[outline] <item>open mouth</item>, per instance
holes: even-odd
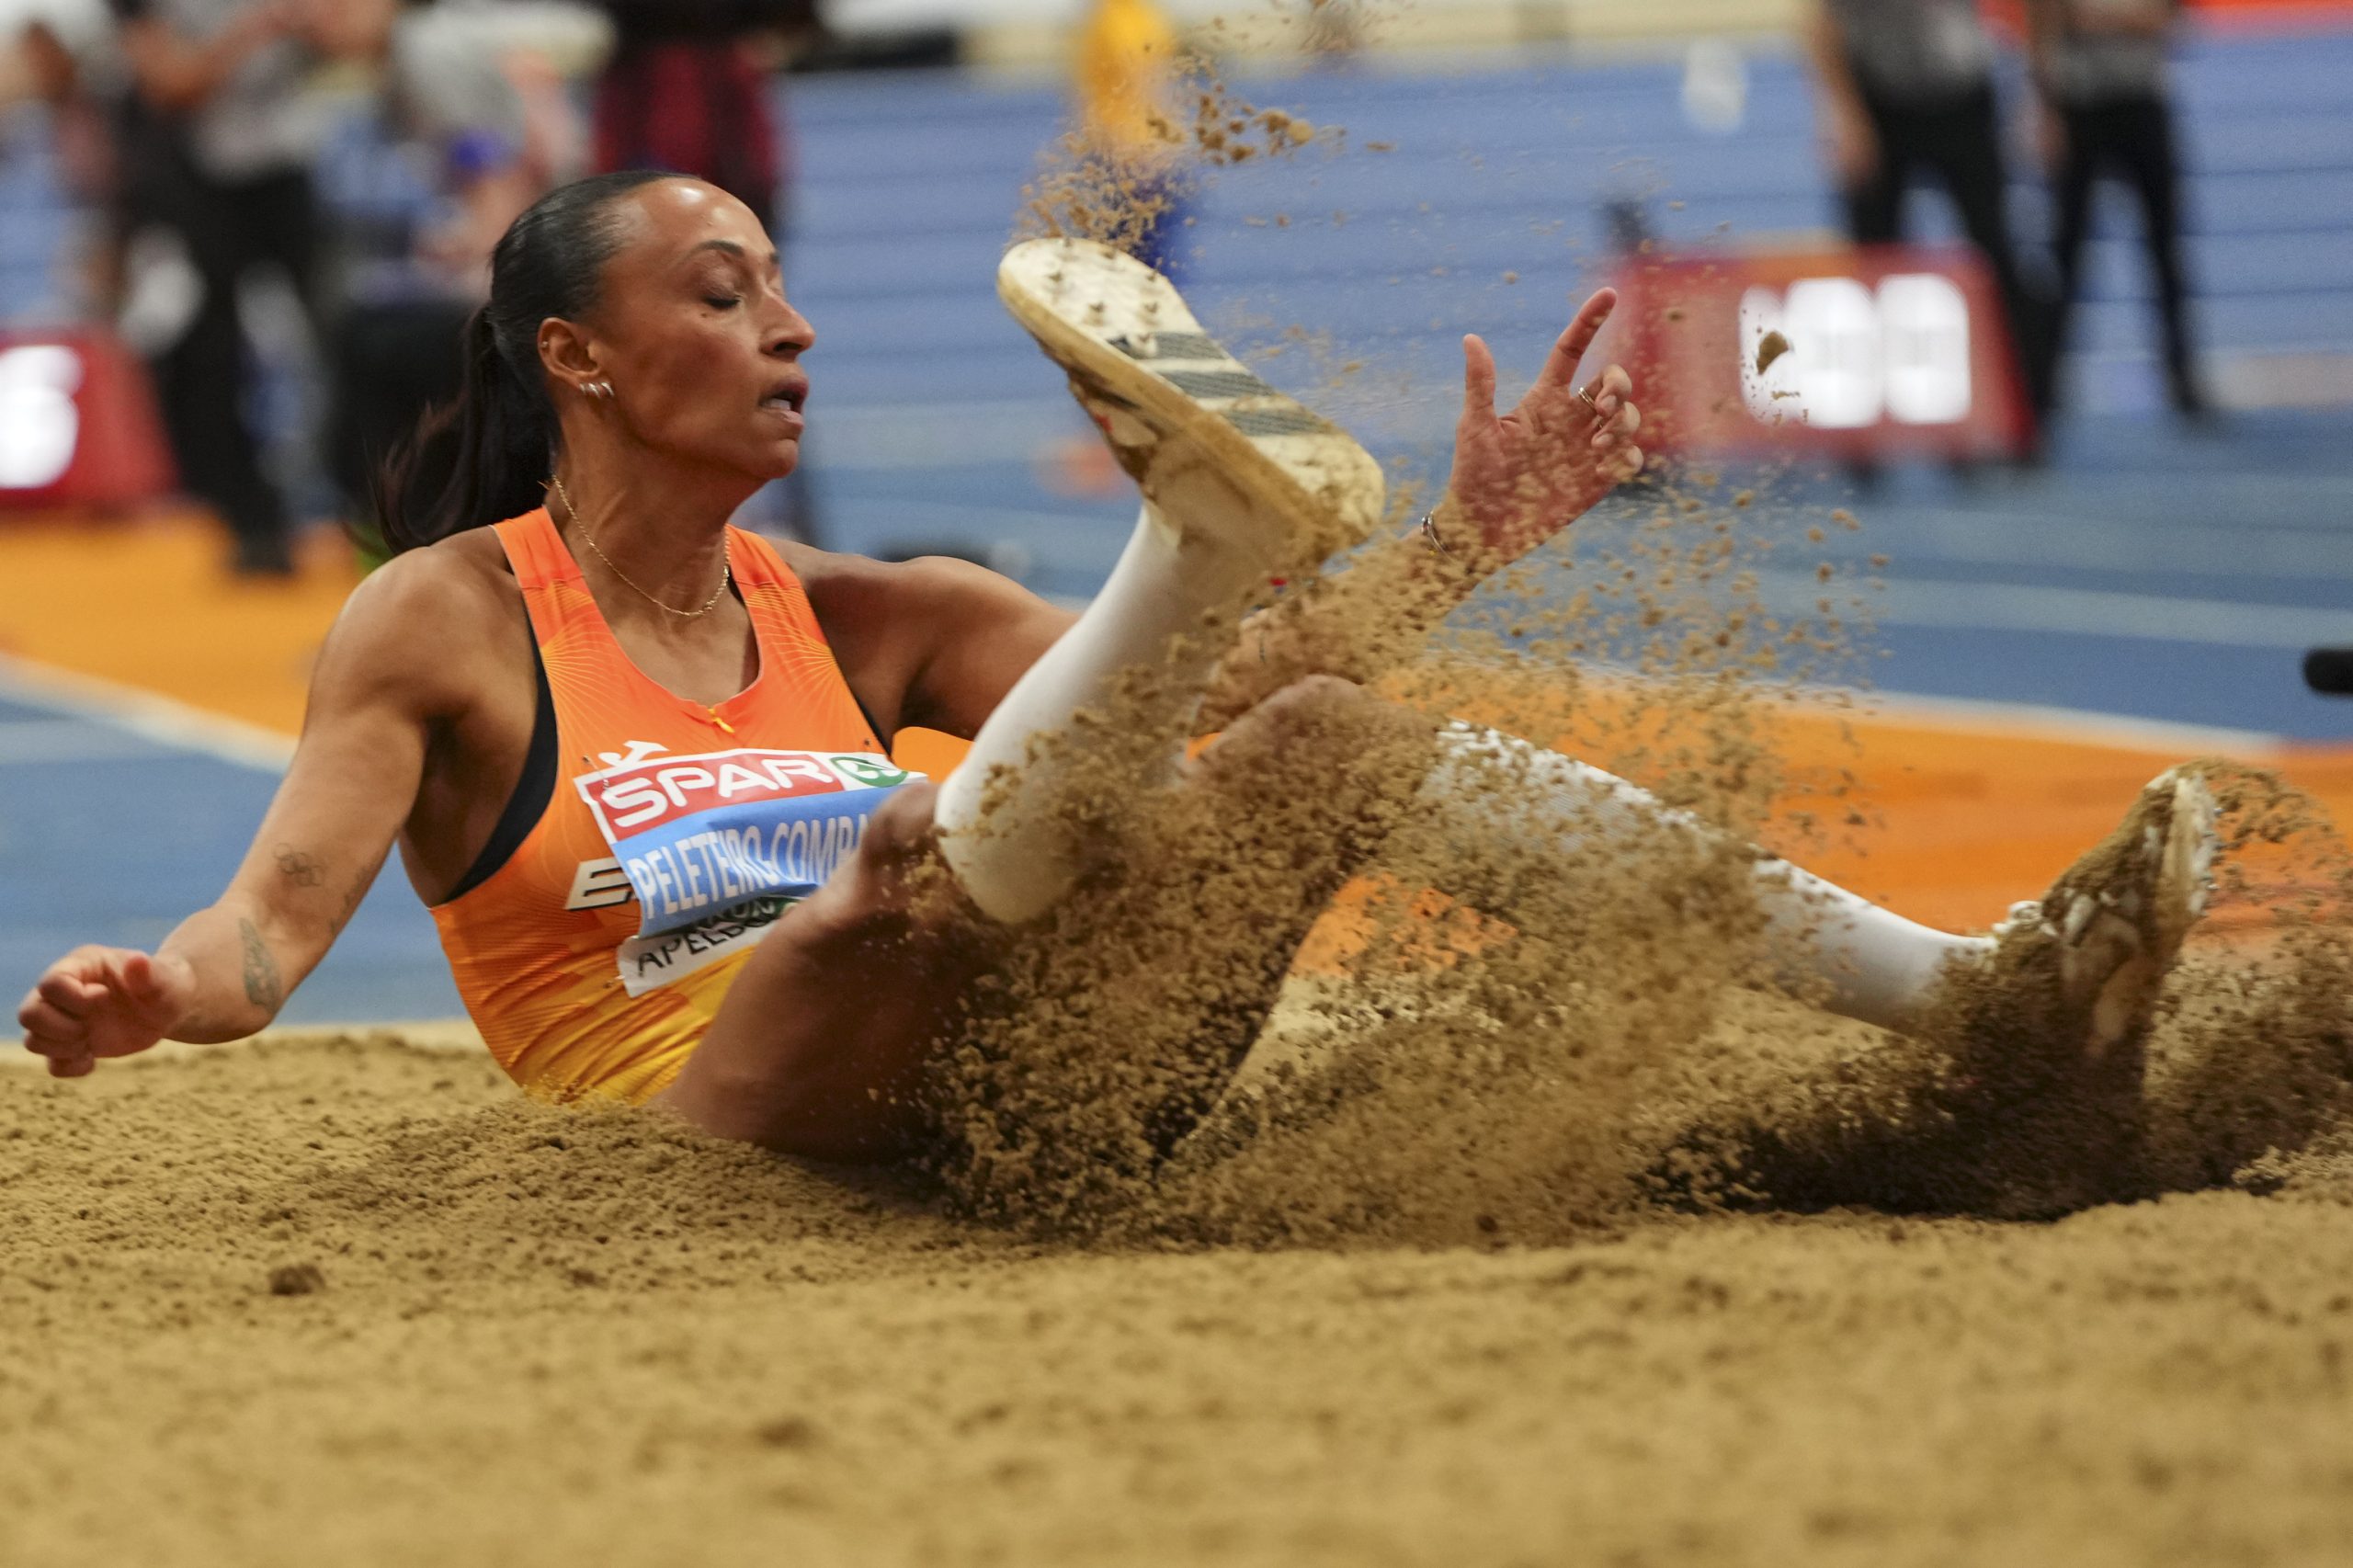
[[[801,415],[808,394],[808,385],[805,380],[792,379],[774,384],[761,401],[760,405],[765,410]]]

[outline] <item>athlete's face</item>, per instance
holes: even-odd
[[[700,182],[681,179],[655,182],[620,198],[626,237],[605,268],[598,305],[580,327],[597,378],[614,387],[613,407],[634,439],[665,453],[764,481],[788,474],[797,462],[809,380],[797,361],[814,341],[812,326],[785,299],[776,248],[750,210],[735,198]]]

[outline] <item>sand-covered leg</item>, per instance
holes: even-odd
[[[2058,1213],[2138,1192],[2145,1046],[2165,978],[2206,903],[2216,845],[2216,802],[2195,771],[2176,767],[2145,787],[2116,830],[2062,875],[2040,902],[2017,906],[1984,959],[1950,966],[1938,994],[1904,1040],[1837,1062],[1731,1128],[1704,1135],[1738,1172],[1738,1186],[1799,1208],[1856,1203],[1910,1210],[1960,1210],[2023,1218]]]
[[[1198,829],[1186,835],[1186,856],[1172,857],[1186,892],[1165,909],[1165,923],[1183,933],[1183,974],[1140,974],[1145,989],[1172,984],[1192,996],[1188,1027],[1163,1054],[1195,1063],[1191,1076],[1172,1085],[1147,1119],[1153,1145],[1165,1155],[1197,1125],[1224,1090],[1260,1034],[1302,943],[1345,882],[1370,861],[1414,806],[1415,782],[1429,766],[1431,720],[1332,677],[1319,676],[1289,686],[1237,720],[1194,765],[1189,803]]]
[[[1077,624],[1024,676],[983,728],[969,759],[940,790],[938,820],[947,858],[978,906],[1007,924],[1036,917],[1063,894],[1086,865],[1086,826],[1056,801],[1052,776],[1076,751],[1055,744],[1085,712],[1119,710],[1119,733],[1089,747],[1088,767],[1132,766],[1139,787],[1174,762],[1200,699],[1245,612],[1282,581],[1363,538],[1379,519],[1384,496],[1380,466],[1345,432],[1266,385],[1210,339],[1165,278],[1110,247],[1085,240],[1045,240],[1017,244],[1000,266],[999,291],[1009,310],[1059,365],[1144,494],[1144,509],[1111,578]]]
[[[942,1168],[961,1199],[983,1210],[1048,1206],[1068,1217],[1131,1199],[1185,1142],[1226,1091],[1262,1028],[1301,945],[1336,892],[1412,810],[1414,785],[1429,764],[1431,721],[1329,676],[1292,684],[1240,717],[1188,769],[1183,787],[1155,792],[1120,828],[1139,849],[1114,879],[1089,879],[1040,921],[1003,934],[1002,960],[957,1050],[939,1058],[938,1104],[969,1111],[948,1118]]]
[[[1437,763],[1420,790],[1420,808],[1433,823],[1449,824],[1461,837],[1489,846],[1463,860],[1541,879],[1612,877],[1624,861],[1650,857],[1677,840],[1686,850],[1734,857],[1748,866],[1765,960],[1781,984],[1834,1013],[1882,1028],[1905,1028],[1932,1006],[1949,966],[1984,958],[1995,945],[1987,938],[1957,936],[1918,924],[1786,861],[1735,840],[1688,812],[1676,810],[1625,778],[1523,740],[1473,725],[1455,722],[1440,733]],[[1448,890],[1480,903],[1479,891],[1464,882]],[[1528,912],[1499,906],[1491,912],[1526,919]]]

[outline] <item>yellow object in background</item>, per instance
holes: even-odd
[[[1152,0],[1097,0],[1078,40],[1074,74],[1084,133],[1091,151],[1123,165],[1159,164],[1173,160],[1176,142],[1172,92],[1180,45],[1176,28]]]

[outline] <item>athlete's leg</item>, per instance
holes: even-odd
[[[2117,830],[2062,875],[2039,903],[2018,907],[1984,960],[1951,971],[1903,1040],[1844,1046],[1813,1071],[1745,1093],[1690,1134],[1686,1148],[1661,1171],[1671,1187],[1712,1165],[1740,1190],[1799,1208],[1853,1204],[2039,1217],[2139,1194],[2144,1185],[2141,1150],[2145,1045],[2164,981],[2204,903],[2215,842],[2213,799],[2195,775],[2175,768],[2144,788]]]
[[[1000,292],[1012,312],[1072,378],[1073,392],[1099,422],[1122,466],[1139,482],[1147,504],[1110,580],[1075,626],[1025,675],[983,726],[966,762],[941,790],[938,808],[943,851],[972,899],[995,920],[1013,924],[1039,915],[1066,892],[1083,866],[1085,844],[1054,800],[1053,780],[1031,771],[1017,799],[1009,785],[1045,739],[1068,732],[1082,713],[1118,706],[1119,733],[1089,737],[1089,744],[1139,747],[1131,761],[1138,785],[1174,762],[1220,659],[1233,646],[1240,614],[1276,580],[1311,568],[1368,530],[1380,515],[1383,488],[1380,467],[1345,433],[1267,386],[1206,336],[1166,279],[1105,246],[1079,241],[1040,241],[1015,247],[999,269]],[[1138,699],[1137,679],[1151,682],[1151,697]]]
[[[1017,683],[982,728],[968,756],[939,790],[937,811],[945,854],[971,897],[992,917],[1010,925],[1036,916],[1062,896],[1082,869],[1082,849],[1057,810],[1049,780],[1030,767],[1017,794],[1015,781],[1033,763],[1051,770],[1053,759],[1030,755],[1048,738],[1066,733],[1082,712],[1117,713],[1120,729],[1089,737],[1098,746],[1128,749],[1137,788],[1176,764],[1193,716],[1220,659],[1229,651],[1239,608],[1267,578],[1263,562],[1207,529],[1183,528],[1148,502],[1108,581],[1078,620]],[[1196,504],[1248,517],[1240,497],[1212,491]],[[1134,684],[1139,676],[1153,682],[1149,698]]]
[[[1541,869],[1549,857],[1572,874],[1591,875],[1594,868],[1584,853],[1616,839],[1631,853],[1659,843],[1659,833],[1688,836],[1695,846],[1731,846],[1722,835],[1690,813],[1669,808],[1645,790],[1602,770],[1497,732],[1455,723],[1440,734],[1437,764],[1422,786],[1419,808],[1440,819],[1455,818],[1483,838],[1505,845],[1524,865]],[[1753,889],[1764,925],[1766,953],[1780,983],[1839,1015],[1892,1029],[1915,1023],[1949,967],[1979,961],[1995,949],[1992,938],[1954,936],[1917,924],[1761,850],[1754,852]]]
[[[848,1162],[890,1160],[917,1146],[924,1125],[917,1095],[922,1066],[934,1041],[952,1026],[959,1002],[983,959],[963,922],[940,917],[945,906],[918,885],[928,858],[933,787],[911,782],[876,811],[856,855],[813,896],[785,914],[745,961],[700,1045],[658,1101],[706,1131],[807,1157]]]
[[[1836,1058],[1797,1076],[1744,1087],[1659,1165],[1659,1180],[1679,1188],[1711,1169],[1742,1190],[1801,1207],[1857,1203],[2043,1215],[2138,1191],[2143,1048],[2165,974],[2203,903],[2214,845],[2212,798],[2196,776],[2175,769],[2144,790],[2118,830],[2065,872],[2038,903],[2018,905],[1994,938],[1958,938],[1926,929],[1758,851],[1752,880],[1767,956],[1793,990],[1908,1038],[1842,1047]],[[1712,830],[1621,780],[1494,733],[1456,726],[1446,733],[1419,808],[1490,845],[1504,845],[1502,892],[1530,877],[1592,874],[1594,851],[1654,856],[1671,879],[1678,847],[1709,848]],[[1463,895],[1480,903],[1480,880],[1475,867]]]
[[[1187,1070],[1169,1076],[1145,1126],[1153,1147],[1165,1155],[1194,1126],[1223,1090],[1258,1038],[1302,944],[1344,883],[1372,858],[1415,801],[1415,782],[1427,766],[1433,725],[1427,718],[1333,677],[1316,676],[1285,687],[1236,720],[1188,769],[1185,784],[1203,831],[1158,871],[1175,875],[1183,892],[1168,916],[1184,933],[1181,964],[1136,963],[1128,984],[1144,1007],[1165,1006]]]

